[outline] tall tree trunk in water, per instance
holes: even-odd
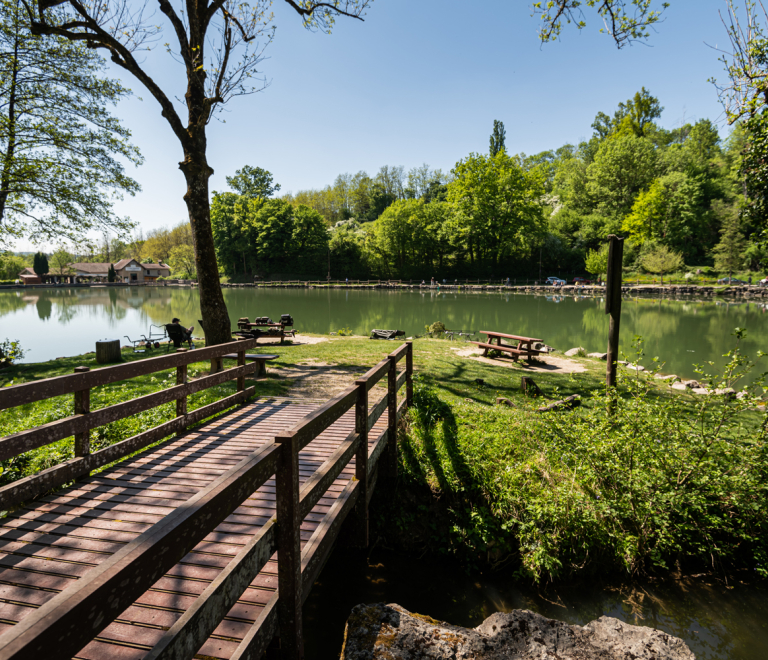
[[[228,312],[221,289],[211,224],[208,181],[213,172],[207,163],[205,152],[206,142],[203,127],[185,150],[185,160],[179,165],[187,181],[187,191],[184,196],[193,232],[201,311],[205,324],[204,330],[207,345],[214,345],[231,341],[231,326]]]
[[[6,151],[4,155],[2,173],[0,177],[0,226],[5,216],[6,203],[10,193],[11,177],[13,166],[16,146],[17,124],[17,112],[16,105],[17,101],[18,57],[19,40],[18,31],[19,27],[17,21],[15,25],[14,52],[12,63],[11,79],[8,94],[8,119]]]

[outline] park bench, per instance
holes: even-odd
[[[541,339],[534,338],[515,335],[491,331],[481,331],[481,334],[487,335],[487,342],[470,342],[484,349],[483,356],[487,358],[489,350],[495,350],[508,353],[514,361],[518,361],[522,355],[529,359],[542,352],[533,348],[533,343],[541,342]],[[516,340],[518,345],[514,346],[509,344],[502,343],[502,338]],[[496,340],[495,344],[492,342]]]

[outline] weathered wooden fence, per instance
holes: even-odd
[[[254,394],[254,387],[245,388],[245,376],[259,372],[261,362],[245,363],[245,352],[258,344],[255,339],[249,339],[191,351],[179,349],[173,354],[89,371],[89,367],[75,367],[75,373],[0,389],[0,411],[58,396],[72,394],[74,399],[73,415],[38,427],[0,438],[0,460],[6,460],[23,453],[72,436],[75,440],[75,457],[59,465],[0,488],[0,510],[39,495],[141,449],[167,436],[184,431],[187,427],[244,401]],[[91,453],[89,439],[90,430],[173,401],[176,401],[176,418],[109,447]],[[92,388],[162,371],[176,367],[176,385],[167,389],[93,411],[90,405]],[[188,413],[187,396],[237,378],[237,393]],[[212,360],[219,364],[224,355],[237,353],[237,366],[188,382],[187,368],[190,363]]]
[[[278,588],[231,658],[258,660],[278,631],[282,657],[293,660],[302,656],[302,606],[337,537],[344,519],[352,515],[346,527],[347,541],[360,547],[368,544],[368,503],[380,472],[393,477],[397,469],[397,422],[412,400],[413,344],[405,343],[360,378],[353,386],[301,420],[296,426],[247,457],[138,537],[0,636],[0,660],[39,658],[68,660],[93,639],[271,477],[275,476],[277,515],[260,529],[146,656],[150,660],[187,660],[192,658],[271,557],[278,551]],[[189,362],[217,357],[233,350],[231,344],[193,351],[194,357],[181,354],[8,388],[0,394],[0,409],[140,375],[127,368],[154,362],[158,367],[140,373],[176,366],[183,370]],[[118,445],[73,459],[80,467],[47,481],[29,482],[23,493],[32,493],[121,456],[190,423],[182,405],[177,420],[119,444],[123,447],[103,455]],[[355,429],[299,489],[299,452],[352,408],[355,412]],[[355,473],[302,550],[300,535],[301,522],[354,457]],[[84,432],[94,425],[77,421],[99,413],[86,413],[88,395],[82,395],[78,414],[55,424],[52,435],[25,436],[37,439],[22,445],[18,434],[0,442],[12,441],[14,448],[40,446],[47,438]],[[209,376],[209,386],[237,376],[240,392],[198,412],[202,417],[248,396],[241,383],[248,370],[242,363],[251,342],[241,341],[237,345],[239,367]],[[144,401],[132,412],[175,399],[194,391],[176,387],[129,402]],[[386,410],[388,424],[369,450],[368,433]],[[369,392],[386,375],[387,394],[369,406]],[[129,410],[126,406],[98,419],[110,419]],[[398,403],[397,392],[405,384],[407,396]],[[405,358],[405,369],[397,366]],[[184,370],[177,378],[185,380]]]

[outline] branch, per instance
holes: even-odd
[[[311,17],[317,9],[324,8],[329,11],[332,11],[340,15],[359,19],[357,20],[365,21],[358,14],[352,13],[338,8],[334,3],[324,2],[311,2],[308,7],[302,7],[293,0],[285,0],[300,16]],[[367,0],[359,10],[360,11],[368,4]]]

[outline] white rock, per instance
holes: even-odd
[[[682,391],[686,391],[688,390],[688,386],[683,382],[673,382],[671,386],[673,389]]]
[[[641,365],[631,364],[625,364],[626,368],[637,372],[641,372],[645,371],[645,367]]]
[[[654,375],[654,378],[661,380],[668,381],[675,381],[680,380],[678,376],[674,375],[667,375],[658,373]]]
[[[601,360],[607,360],[607,353],[592,352],[594,353],[588,353],[588,357]]]
[[[568,357],[572,357],[576,356],[581,352],[586,352],[584,351],[586,350],[581,347],[576,347],[566,351],[564,355]]]

